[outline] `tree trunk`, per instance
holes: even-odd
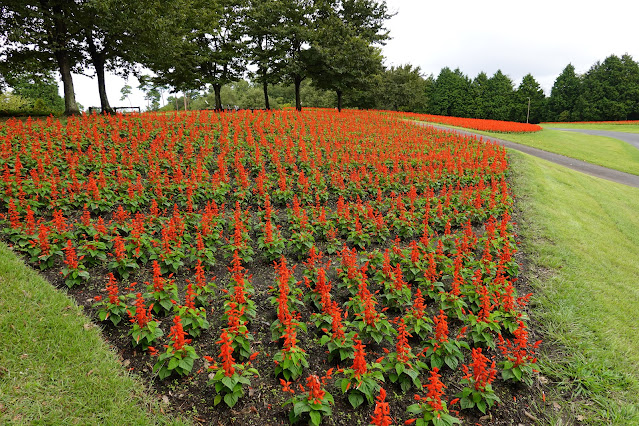
[[[105,61],[103,52],[98,52],[97,48],[96,48],[91,30],[87,31],[87,41],[92,62],[95,69],[98,82],[98,87],[101,107],[102,113],[112,113],[113,111],[109,103],[105,86]]]
[[[221,89],[222,85],[218,83],[214,84],[213,85],[214,91],[215,105],[215,109],[219,111],[223,110],[222,109],[221,96]]]
[[[58,5],[50,6],[48,0],[40,0],[40,4],[45,11],[51,11],[52,22],[53,26],[48,29],[49,34],[48,39],[49,43],[53,46],[53,52],[57,62],[63,84],[65,103],[65,115],[72,115],[79,114],[79,109],[75,99],[74,89],[71,71],[72,65],[67,48],[68,44],[68,33],[62,8]]]
[[[302,78],[301,77],[296,75],[294,78],[295,92],[295,96],[296,110],[301,112],[302,108],[300,94],[300,88],[302,80]]]
[[[183,92],[184,106],[184,111],[187,111],[187,93],[185,92]]]
[[[263,90],[265,102],[265,108],[266,110],[270,110],[270,106],[268,92],[268,83],[266,79],[266,72],[263,72]]]
[[[112,113],[113,111],[109,103],[108,97],[106,92],[105,79],[104,61],[100,59],[99,65],[94,61],[94,65],[96,68],[96,73],[98,82],[98,86],[101,108],[103,113]]]
[[[337,95],[337,106],[338,112],[341,112],[342,108],[342,93],[341,89],[336,91]]]
[[[65,115],[74,115],[79,114],[79,109],[75,99],[74,88],[71,72],[71,66],[68,54],[65,50],[55,51],[55,56],[58,64],[63,84],[65,105]]]

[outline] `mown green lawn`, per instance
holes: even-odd
[[[558,130],[544,129],[538,132],[532,133],[510,134],[481,132],[484,134],[555,153],[624,172],[639,175],[639,150],[627,143],[617,139],[605,137],[588,135],[575,132],[563,132]]]
[[[561,412],[555,414],[567,420],[581,420],[593,424],[609,423],[622,425],[639,424],[639,240],[639,190],[582,174],[531,156],[510,150],[514,188],[520,214],[522,247],[532,262],[531,276],[535,291],[532,314],[546,334],[546,349],[542,359],[542,374],[554,382],[565,401]],[[555,413],[551,404],[547,410]]]
[[[99,332],[73,301],[46,282],[34,271],[26,266],[5,244],[0,244],[0,333],[0,424],[93,425],[138,425],[179,423],[162,414],[158,399],[151,397],[140,382],[127,373],[102,338]]]
[[[600,130],[624,132],[631,133],[639,133],[639,124],[622,124],[600,123],[542,123],[541,126],[548,129],[558,128],[577,129]]]

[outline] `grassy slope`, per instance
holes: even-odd
[[[533,268],[539,277],[532,280],[536,287],[535,316],[547,333],[546,343],[559,344],[563,352],[546,354],[542,363],[542,373],[555,381],[568,402],[564,414],[571,418],[580,415],[596,424],[606,421],[615,424],[639,424],[639,329],[639,279],[639,198],[639,190],[581,174],[519,152],[511,151],[512,165],[519,205],[525,216],[522,225],[524,251],[532,256]]]
[[[639,133],[639,124],[616,124],[594,123],[542,123],[541,126],[548,129],[557,128],[583,129],[594,130],[598,130],[615,131],[631,133]]]
[[[639,175],[639,150],[627,143],[613,138],[587,135],[573,132],[564,132],[556,130],[545,129],[534,133],[511,134],[479,132],[488,135],[563,155],[624,172]]]
[[[72,301],[62,293],[54,289],[35,272],[26,266],[4,244],[0,244],[0,284],[2,291],[0,298],[0,390],[0,424],[121,424],[162,424],[170,422],[158,412],[158,404],[145,394],[143,386],[126,373],[90,321]]]

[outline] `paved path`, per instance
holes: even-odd
[[[630,144],[639,150],[639,133],[630,133],[614,131],[583,129],[554,128],[548,128],[551,130],[555,130],[577,132],[586,134],[591,135],[609,137],[621,140],[625,142]]]
[[[505,147],[517,150],[569,168],[590,175],[633,187],[639,188],[639,176],[619,171],[596,165],[562,155],[553,153],[524,145],[480,134],[467,130],[455,129],[424,122],[414,122],[418,125],[426,127],[430,126],[438,129],[456,133],[466,136],[480,137],[484,140],[494,142]],[[621,133],[619,132],[608,132],[611,133]]]

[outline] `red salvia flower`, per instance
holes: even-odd
[[[235,374],[235,370],[233,365],[235,360],[232,355],[233,351],[232,340],[228,334],[226,330],[223,330],[220,340],[215,343],[221,344],[221,351],[218,357],[222,359],[222,367],[227,377],[231,377]]]
[[[413,306],[411,312],[413,316],[417,319],[423,318],[425,314],[425,310],[426,306],[424,302],[424,298],[422,294],[420,289],[418,287],[415,294],[415,299],[413,302]]]
[[[447,317],[444,311],[440,309],[440,315],[433,318],[435,325],[435,338],[438,343],[443,343],[448,342],[448,330]]]
[[[489,368],[488,365],[489,359],[482,354],[482,348],[474,348],[472,351],[472,362],[470,366],[462,365],[462,369],[465,374],[463,378],[468,380],[474,384],[475,390],[485,390],[486,386],[490,384],[494,381],[496,374],[495,362],[493,361],[491,366]]]
[[[146,327],[149,322],[153,320],[152,316],[151,311],[153,304],[146,308],[144,299],[141,293],[136,293],[136,300],[135,304],[136,308],[135,315],[128,311],[129,315],[132,317],[130,322],[135,323],[141,328]],[[135,283],[132,283],[131,286],[132,288]]]
[[[38,235],[38,245],[41,251],[41,256],[50,255],[50,245],[48,239],[50,229],[44,224],[40,224]]]
[[[126,258],[126,250],[125,246],[124,241],[120,235],[116,234],[113,239],[115,256],[117,261],[120,261]]]
[[[367,372],[367,364],[365,358],[365,350],[364,352],[365,345],[363,345],[361,340],[357,339],[357,335],[353,340],[355,344],[354,347],[355,350],[353,363],[352,368],[354,371],[355,376],[359,381],[361,378],[361,376]]]
[[[173,320],[174,325],[172,326],[170,331],[169,336],[172,342],[173,352],[179,351],[184,349],[185,344],[190,343],[191,339],[185,339],[185,333],[182,325],[180,316],[176,315]]]
[[[409,362],[411,348],[408,342],[408,337],[412,337],[406,330],[406,326],[402,317],[400,321],[400,325],[398,329],[398,336],[396,346],[397,361],[405,364]]]
[[[380,388],[379,394],[376,398],[376,404],[373,415],[371,421],[371,425],[382,426],[390,426],[392,423],[392,419],[389,414],[390,414],[390,409],[389,405],[385,400],[386,396],[386,392],[384,388]]]
[[[444,409],[441,397],[444,393],[444,389],[447,387],[440,381],[441,374],[438,374],[439,370],[436,366],[431,372],[428,383],[427,383],[426,387],[428,391],[426,398],[426,401],[431,407],[434,411],[440,411]]]
[[[113,273],[109,273],[108,276],[109,280],[106,286],[106,290],[109,297],[109,301],[111,304],[120,305],[120,301],[118,297],[119,293],[119,290],[116,278],[114,277]]]
[[[195,300],[196,293],[194,292],[192,282],[189,280],[187,280],[187,287],[185,297],[185,306],[190,309],[195,309],[194,298]]]
[[[63,249],[65,253],[65,257],[64,262],[70,269],[77,269],[79,265],[78,260],[76,253],[75,247],[73,247],[72,241],[68,240],[66,245]]]
[[[306,384],[308,391],[308,400],[315,404],[321,404],[325,395],[325,391],[321,389],[321,383],[319,377],[316,375],[312,375],[307,378]]]

